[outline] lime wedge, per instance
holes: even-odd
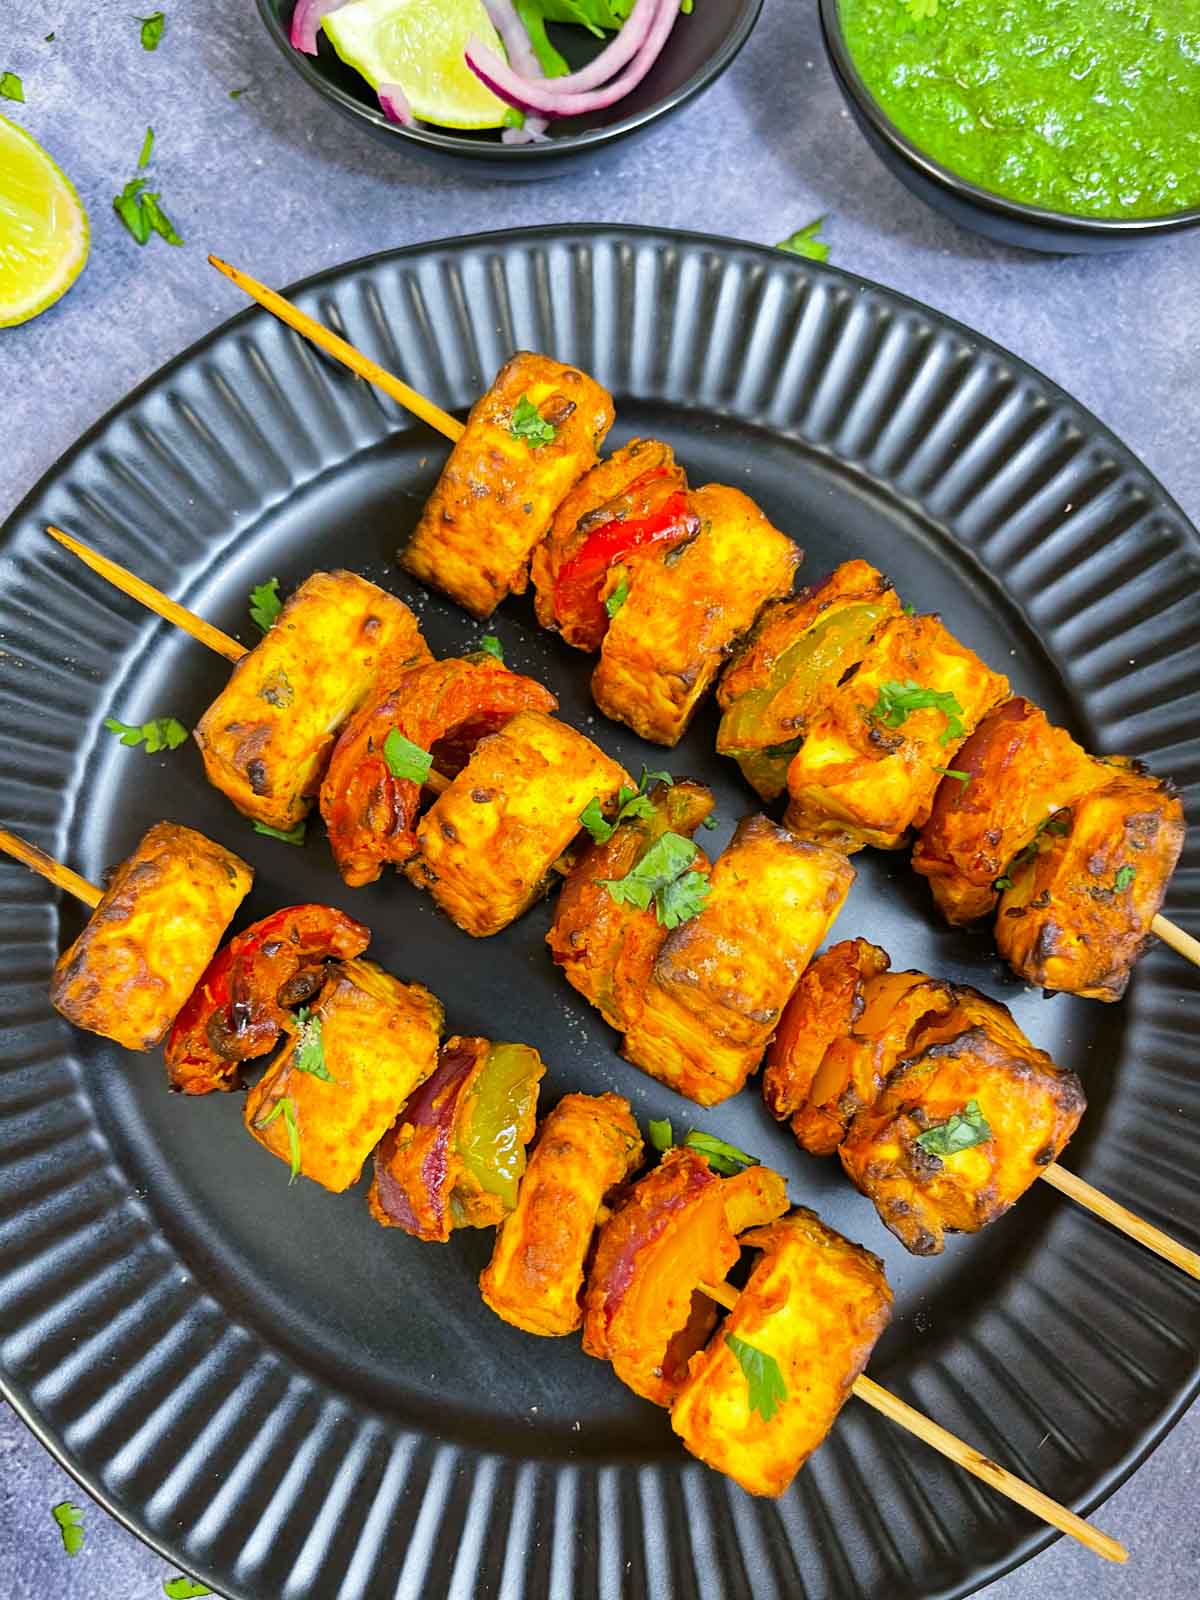
[[[88,219],[74,188],[46,151],[18,126],[0,115],[0,327],[23,323],[56,302],[73,283],[87,259],[89,244]]]
[[[415,118],[447,128],[479,129],[501,127],[507,107],[472,72],[463,59],[466,43],[474,35],[505,59],[502,43],[480,0],[355,0],[325,15],[322,27],[339,56],[377,89],[382,84],[398,84],[403,91]]]

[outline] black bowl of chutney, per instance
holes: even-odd
[[[925,202],[959,225],[1006,244],[1051,253],[1087,253],[1126,249],[1200,226],[1200,23],[1177,37],[1183,81],[1170,80],[1171,93],[1180,90],[1179,110],[1170,135],[1180,141],[1180,167],[1187,169],[1190,149],[1194,184],[1185,171],[1180,205],[1167,209],[1175,189],[1173,168],[1145,149],[1143,120],[1138,122],[1134,151],[1124,168],[1110,161],[1087,167],[1088,150],[1079,153],[1072,173],[1070,137],[1094,102],[1098,128],[1114,107],[1101,86],[1087,84],[1094,70],[1120,85],[1119,112],[1137,117],[1138,82],[1147,62],[1121,58],[1122,39],[1106,40],[1094,3],[1088,6],[1089,33],[1073,42],[1025,31],[1022,42],[1032,73],[1054,71],[1056,92],[1042,108],[1044,135],[1010,157],[999,172],[985,170],[1003,150],[998,143],[980,160],[956,138],[971,127],[970,90],[994,80],[1004,63],[1003,26],[1021,13],[1021,3],[991,9],[992,32],[985,41],[953,38],[954,58],[930,77],[935,83],[934,111],[946,111],[946,138],[909,120],[904,128],[867,77],[880,63],[860,60],[851,33],[862,34],[875,0],[818,0],[828,57],[849,109],[868,142],[896,177]],[[887,0],[886,26],[895,27],[898,45],[891,77],[911,77],[927,66],[939,10],[944,23],[953,19],[955,4],[940,0]],[[1194,71],[1198,93],[1189,107],[1183,97],[1189,72]],[[1159,77],[1154,110],[1161,112],[1168,101]],[[1056,183],[1053,170],[1057,149],[1065,153]],[[1045,10],[1043,0],[1025,0],[1031,13]],[[1019,80],[1007,87],[1019,97],[1023,89]],[[1182,21],[1189,0],[1177,0]],[[1034,144],[1034,162],[1021,161]],[[1044,63],[1033,54],[1043,42]],[[1023,135],[1030,129],[1014,123],[1013,130]],[[1194,113],[1195,132],[1186,125]]]

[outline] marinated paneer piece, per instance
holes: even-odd
[[[642,475],[668,470],[677,474],[680,486],[687,487],[683,470],[676,465],[671,447],[656,440],[634,439],[586,472],[560,504],[547,537],[535,548],[531,560],[531,575],[535,590],[535,607],[539,623],[548,630],[560,629],[561,620],[555,606],[555,583],[564,558],[575,551],[589,531],[611,520],[610,503],[617,502]],[[567,643],[576,642],[563,629]]]
[[[416,886],[428,889],[442,909],[466,932],[481,938],[496,933],[525,911],[546,888],[553,864],[580,830],[580,814],[595,796],[603,806],[624,784],[632,785],[628,774],[584,735],[542,713],[528,710],[513,717],[500,732],[482,740],[466,766],[425,815],[418,829],[418,851],[405,870]]]
[[[591,683],[598,708],[651,742],[672,746],[678,741],[735,643],[751,626],[764,602],[790,592],[803,551],[769,522],[753,501],[736,489],[709,484],[689,495],[690,508],[699,518],[700,528],[695,538],[644,552],[629,572],[628,595],[609,625]]]
[[[808,722],[805,740],[789,766],[787,825],[800,835],[852,853],[867,844],[884,849],[900,848],[909,829],[924,825],[944,769],[952,767],[957,750],[987,711],[1009,695],[1008,679],[990,670],[974,653],[958,643],[935,616],[900,616],[886,622],[844,684],[829,687]]]
[[[642,1161],[643,1141],[625,1098],[608,1092],[599,1096],[568,1094],[544,1119],[531,1152],[513,1212],[500,1224],[491,1261],[480,1276],[480,1290],[485,1301],[504,1321],[533,1334],[556,1336],[570,1333],[581,1324],[585,1264],[597,1225],[597,1213],[613,1189],[626,1180]]]
[[[232,917],[250,889],[254,871],[236,855],[192,829],[162,821],[152,826],[127,858],[114,870],[109,885],[81,933],[57,960],[50,988],[50,1001],[61,1014],[78,1027],[102,1035],[131,1050],[148,1051],[162,1041],[211,960]]]
[[[261,642],[234,667],[230,681],[194,730],[209,780],[252,820],[287,833],[306,816],[317,794],[333,744],[345,723],[379,684],[408,665],[432,659],[413,614],[403,602],[351,572],[315,573],[292,595]]]
[[[616,1375],[636,1393],[660,1405],[669,1407],[685,1380],[689,1358],[703,1346],[716,1323],[717,1307],[699,1288],[700,1283],[719,1284],[739,1258],[740,1250],[730,1224],[727,1191],[736,1191],[735,1209],[749,1227],[772,1221],[787,1210],[786,1183],[775,1173],[764,1173],[752,1189],[741,1182],[748,1172],[729,1179],[716,1175],[703,1155],[689,1149],[670,1149],[657,1167],[631,1187],[618,1201],[600,1233],[585,1293],[584,1352],[612,1362]]]
[[[990,914],[999,899],[994,881],[1005,875],[1012,859],[1028,847],[1053,814],[1111,779],[1113,767],[1088,755],[1065,730],[1051,725],[1043,712],[1026,700],[1016,696],[990,711],[954,756],[952,772],[943,777],[913,852],[913,868],[928,878],[938,908],[952,925],[963,925]]]
[[[997,948],[1021,978],[1042,988],[1110,1002],[1120,1000],[1157,915],[1182,848],[1186,831],[1181,803],[1171,784],[1146,772],[1112,769],[1109,784],[1080,798],[1070,810],[1058,814],[1038,835],[1034,851],[1008,868],[1012,886],[1001,895],[995,928]]]
[[[517,711],[528,708],[551,712],[557,709],[557,699],[533,679],[514,673],[487,653],[430,662],[405,670],[382,698],[369,701],[348,723],[334,748],[319,797],[332,851],[344,881],[355,887],[377,880],[386,862],[402,866],[417,850],[416,827],[423,783],[405,774],[405,759],[430,753],[439,772],[457,774],[480,739],[500,729]]]
[[[401,982],[367,959],[357,959],[331,966],[315,1007],[301,1019],[293,1037],[248,1095],[244,1115],[245,1127],[265,1148],[291,1166],[293,1176],[302,1175],[334,1192],[342,1192],[358,1180],[365,1162],[416,1088],[435,1071],[444,1015],[440,1002],[421,984]]]
[[[826,688],[833,687],[862,657],[881,623],[900,612],[900,602],[888,580],[865,561],[855,559],[842,564],[822,583],[793,597],[766,605],[750,635],[728,663],[716,691],[723,714],[717,737],[717,752],[736,759],[746,779],[766,801],[784,792],[788,767],[803,738],[807,722]]]
[[[606,841],[589,843],[580,851],[565,881],[557,903],[554,921],[546,937],[552,956],[574,988],[599,1009],[609,1025],[623,1032],[637,1019],[655,961],[668,934],[653,905],[643,909],[626,900],[616,900],[605,887],[606,882],[623,879],[667,831],[689,839],[713,809],[712,792],[701,785],[683,780],[671,786],[655,782],[647,792],[651,816],[634,815],[621,822]],[[710,863],[699,848],[689,870],[707,874]]]
[[[758,1065],[782,1011],[808,963],[838,913],[855,875],[845,856],[799,839],[761,815],[741,820],[731,842],[712,867],[708,899],[699,913],[670,933],[656,959],[639,1017],[626,1033],[622,1050],[627,1059],[702,1106],[717,1104],[739,1091]]]
[[[615,415],[611,396],[588,375],[543,355],[520,351],[510,359],[472,409],[463,434],[454,447],[408,545],[399,554],[400,564],[417,579],[447,594],[478,618],[485,618],[510,594],[526,589],[530,554],[548,531],[560,504],[582,475],[592,468]]]
[[[690,1452],[755,1495],[779,1497],[826,1436],[889,1320],[892,1298],[881,1260],[824,1225],[812,1211],[799,1207],[781,1219],[742,1236],[740,1243],[763,1251],[735,1305],[702,1352],[692,1358],[687,1379],[671,1413],[672,1426]]]
[[[954,1006],[919,1029],[906,1055],[874,1106],[858,1113],[840,1150],[843,1167],[856,1186],[873,1201],[882,1221],[914,1255],[941,1253],[946,1232],[976,1232],[1003,1214],[1058,1155],[1078,1125],[1086,1104],[1081,1081],[1031,1044],[1003,1006],[970,989],[956,988]]]
[[[373,1216],[382,1226],[396,1226],[425,1241],[446,1242],[455,1227],[494,1227],[515,1208],[518,1187],[526,1165],[526,1148],[535,1130],[539,1084],[546,1070],[536,1049],[520,1043],[494,1043],[484,1038],[454,1036],[443,1046],[436,1071],[413,1094],[374,1153],[374,1179],[367,1199]]]

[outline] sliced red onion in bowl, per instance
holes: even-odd
[[[403,89],[397,84],[380,84],[377,93],[380,105],[388,120],[403,126],[413,126],[416,120]]]
[[[556,93],[580,92],[605,85],[635,57],[646,41],[660,8],[661,0],[636,0],[632,10],[617,34],[595,58],[580,70],[563,76],[546,80],[547,87]],[[510,63],[524,75],[532,77],[514,60],[510,52]]]
[[[325,15],[341,6],[346,0],[296,0],[289,31],[289,40],[294,49],[313,55],[318,54],[317,32]]]
[[[510,66],[523,77],[537,79],[543,76],[540,64],[530,42],[528,33],[511,0],[483,0],[485,10],[502,41]]]
[[[504,128],[501,137],[501,142],[510,145],[547,142],[547,120],[543,117],[530,113],[525,115],[523,126]]]

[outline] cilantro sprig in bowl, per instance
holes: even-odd
[[[763,0],[624,0],[349,0],[342,6],[325,0],[257,0],[264,24],[295,70],[336,111],[359,123],[396,151],[455,168],[486,169],[487,177],[522,179],[549,176],[564,170],[578,151],[592,155],[643,132],[702,92],[729,66],[756,22]],[[468,81],[447,72],[430,54],[409,65],[404,86],[386,80],[384,70],[412,7],[422,10],[418,32],[457,32],[453,55]],[[595,90],[595,69],[544,118],[530,101],[541,102],[547,81],[586,70],[607,51],[617,67]],[[470,29],[473,64],[457,56],[463,16],[475,17]],[[655,52],[647,71],[638,73],[648,50]],[[647,36],[656,23],[666,42]],[[444,116],[453,126],[436,125],[432,116]]]

